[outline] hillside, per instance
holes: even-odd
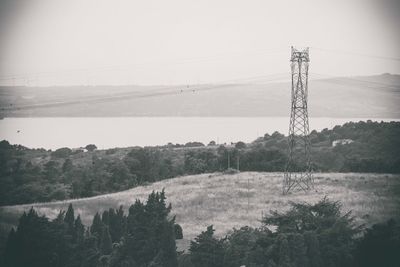
[[[391,217],[400,218],[400,175],[339,173],[318,173],[314,174],[316,186],[315,190],[308,193],[300,192],[285,196],[281,194],[282,173],[270,173],[245,172],[232,175],[217,173],[178,177],[135,188],[117,193],[61,202],[43,203],[0,207],[0,222],[2,226],[7,228],[17,223],[18,218],[23,212],[33,207],[40,213],[52,218],[56,216],[61,208],[66,210],[69,203],[73,203],[76,213],[80,214],[84,224],[89,225],[96,211],[124,205],[125,210],[137,199],[145,200],[151,191],[165,189],[167,199],[172,205],[172,213],[176,215],[176,221],[183,227],[185,240],[192,239],[209,225],[213,224],[218,236],[222,236],[234,227],[247,226],[260,226],[259,221],[263,214],[272,210],[278,210],[282,211],[288,208],[290,201],[305,201],[314,203],[326,196],[332,200],[338,200],[342,202],[344,211],[352,210],[359,223],[371,224],[384,221]]]
[[[274,116],[288,116],[290,106],[290,82],[259,83],[243,82],[239,83],[162,86],[76,86],[54,87],[0,87],[0,117],[83,117],[146,116]],[[326,78],[322,79],[318,76],[311,74],[309,84],[309,108],[310,116],[317,117],[372,118],[400,118],[400,111],[397,106],[400,101],[400,75],[394,75],[386,74],[373,76]]]
[[[106,150],[85,151],[81,149],[60,148],[54,151],[39,149],[31,149],[18,145],[12,145],[5,141],[0,141],[0,206],[88,197],[126,190],[138,186],[180,176],[207,173],[222,172],[228,168],[228,156],[231,166],[236,168],[239,161],[240,171],[279,172],[284,170],[287,159],[287,137],[276,132],[271,135],[267,134],[250,143],[239,142],[234,145],[224,145],[212,143],[206,146],[198,142],[189,142],[185,144],[168,144],[163,146],[115,148]],[[313,131],[310,135],[313,168],[314,172],[334,172],[383,173],[400,173],[400,155],[398,147],[400,147],[400,122],[376,122],[369,121],[356,123],[350,122],[330,130],[325,129],[320,132]],[[333,146],[333,141],[350,138],[353,142],[349,144]],[[294,157],[301,164],[302,153],[295,152]]]

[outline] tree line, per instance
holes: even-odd
[[[395,267],[400,261],[400,225],[393,220],[366,229],[362,226],[357,226],[350,212],[342,214],[340,203],[324,198],[315,204],[299,203],[291,203],[291,207],[288,211],[281,213],[274,211],[262,218],[262,226],[258,228],[244,227],[230,231],[225,237],[219,238],[214,235],[215,228],[211,225],[191,241],[189,249],[185,252],[177,252],[175,239],[182,236],[182,230],[171,214],[171,205],[166,205],[166,198],[164,192],[152,192],[146,202],[136,201],[125,216],[123,209],[111,209],[96,214],[91,225],[86,228],[82,223],[79,215],[75,216],[73,206],[69,206],[66,212],[61,211],[57,217],[52,220],[40,215],[33,209],[21,216],[17,228],[10,231],[5,249],[0,262],[4,267],[40,266],[113,267],[137,266],[142,267],[148,266],[215,267],[233,266],[264,267],[278,266],[283,267],[340,267],[352,266],[361,267],[378,266]]]
[[[140,147],[99,150],[93,145],[87,146],[87,152],[62,148],[52,151],[41,149],[31,149],[18,145],[12,145],[5,141],[0,141],[0,205],[8,205],[86,197],[128,189],[136,186],[182,175],[218,172],[237,167],[242,171],[284,171],[287,158],[287,137],[275,131],[272,135],[267,134],[248,144],[241,142],[231,145],[217,145],[213,141],[207,146],[198,142],[191,142],[184,145],[168,144],[164,146],[140,148]],[[400,122],[352,122],[330,129],[310,132],[313,170],[325,172],[357,172],[400,173]],[[350,138],[352,143],[332,146],[332,141]],[[295,161],[301,162],[299,154],[295,154]]]
[[[175,244],[175,236],[179,235],[179,231],[174,232],[181,227],[175,224],[175,218],[170,216],[171,206],[165,204],[165,192],[154,192],[149,195],[146,204],[138,200],[129,207],[128,215],[124,214],[122,207],[116,210],[111,209],[95,214],[92,223],[89,227],[85,227],[82,223],[79,215],[75,216],[73,208],[71,204],[66,212],[61,211],[53,221],[44,216],[40,216],[34,209],[22,215],[17,228],[10,231],[2,260],[3,265],[12,267],[35,266],[41,267],[50,266],[80,266],[84,267],[109,266],[177,266],[177,256]]]

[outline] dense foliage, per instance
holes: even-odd
[[[125,216],[121,206],[118,210],[110,209],[96,214],[90,227],[85,229],[79,216],[75,217],[72,205],[70,205],[67,212],[60,212],[56,219],[50,220],[43,216],[39,216],[33,208],[27,213],[23,213],[16,230],[12,229],[9,235],[2,263],[7,267],[45,266],[66,266],[70,267],[77,266],[88,267],[111,266],[177,266],[177,257],[174,233],[174,218],[168,218],[172,206],[166,206],[164,192],[158,193],[153,192],[148,198],[147,202],[143,203],[138,200],[129,208],[129,214]]]
[[[125,215],[122,208],[106,210],[95,215],[90,227],[85,227],[70,204],[66,212],[62,211],[53,221],[44,216],[40,216],[32,209],[22,215],[17,228],[10,231],[4,253],[0,260],[0,265],[7,267],[38,266],[99,267],[143,267],[158,266],[173,267],[177,266],[188,267],[227,267],[231,266],[268,267],[274,266],[291,267],[353,266],[358,267],[380,266],[395,267],[400,261],[400,225],[393,220],[383,224],[375,225],[362,236],[362,227],[356,226],[350,213],[342,214],[339,203],[323,199],[315,204],[292,203],[290,209],[284,213],[272,212],[261,220],[263,224],[260,228],[243,227],[239,229],[233,229],[225,238],[216,238],[212,225],[190,242],[190,248],[184,253],[177,253],[175,242],[175,232],[182,234],[182,228],[174,222],[174,218],[170,216],[171,206],[166,205],[164,192],[158,193],[152,192],[145,203],[137,200],[129,209],[129,214]]]
[[[219,239],[214,236],[214,228],[210,226],[190,243],[190,254],[179,256],[179,266],[185,267],[192,266],[196,267],[243,266],[269,267],[273,266],[288,267],[310,267],[381,266],[397,266],[400,262],[400,226],[392,220],[385,224],[374,225],[372,229],[367,229],[365,236],[360,238],[362,227],[355,225],[349,213],[341,215],[339,203],[324,199],[314,205],[297,203],[293,203],[290,210],[282,214],[275,212],[263,219],[263,226],[257,229],[246,227],[235,229],[226,237]]]
[[[198,142],[191,142],[184,145],[169,145],[158,147],[141,147],[97,150],[94,144],[86,146],[87,152],[82,149],[61,148],[55,151],[47,151],[43,149],[30,149],[17,145],[11,145],[6,141],[0,141],[0,205],[6,205],[78,198],[119,191],[143,184],[181,175],[221,171],[239,166],[241,171],[283,171],[286,163],[287,137],[276,132],[271,135],[266,134],[248,145],[240,141],[234,145],[217,145],[212,141],[207,147]],[[320,132],[312,131],[311,135],[313,171],[362,172],[400,173],[400,122],[369,122],[349,123],[335,127],[331,130],[325,129]],[[351,139],[352,143],[332,146],[334,140]]]

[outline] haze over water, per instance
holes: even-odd
[[[56,149],[62,147],[68,147],[72,148],[83,147],[89,144],[96,144],[97,148],[104,149],[117,147],[165,145],[169,142],[183,144],[193,141],[199,141],[206,145],[213,140],[220,144],[241,141],[250,142],[266,133],[271,134],[276,131],[287,135],[289,121],[289,117],[141,117],[97,118],[68,118],[5,118],[0,121],[0,140],[6,140],[13,144],[19,144],[31,148]],[[325,128],[330,128],[351,121],[355,122],[369,120],[365,118],[310,118],[310,131],[315,129],[319,131]],[[399,121],[399,119],[373,119],[373,121]]]

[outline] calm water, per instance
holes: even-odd
[[[183,144],[190,141],[198,141],[208,144],[212,139],[218,143],[227,143],[241,141],[250,142],[267,133],[278,131],[287,135],[289,118],[282,117],[175,117],[125,117],[121,118],[7,118],[0,120],[0,140],[6,139],[13,144],[20,144],[32,148],[38,148],[55,149],[61,147],[80,147],[91,143],[96,144],[98,148],[107,148],[133,146],[163,145],[169,142]],[[367,120],[358,118],[310,118],[310,129],[320,130],[324,128],[331,128],[336,125],[351,121]],[[382,119],[387,122],[392,119]],[[381,119],[374,120],[381,121]]]

